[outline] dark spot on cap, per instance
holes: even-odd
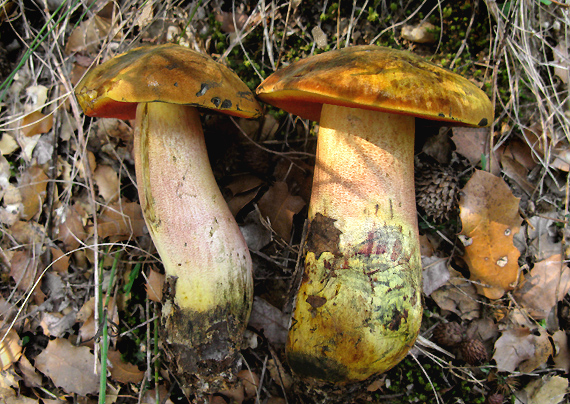
[[[488,122],[486,118],[484,118],[477,124],[482,127],[484,126],[487,126],[488,124]]]
[[[216,97],[213,97],[211,100],[211,101],[217,109],[218,107],[219,109],[219,107],[221,103],[221,102],[220,98]]]
[[[226,99],[222,102],[221,107],[223,109],[228,109],[232,107],[232,102],[228,99]]]
[[[441,117],[445,117],[445,114],[441,113],[439,113],[438,116]]]
[[[172,63],[166,66],[167,71],[168,70],[172,70],[178,68],[178,64],[176,63]]]
[[[206,93],[209,88],[208,84],[202,82],[200,91],[196,93],[197,98],[198,97],[202,96]]]
[[[178,87],[178,83],[176,81],[174,84],[175,87]]]

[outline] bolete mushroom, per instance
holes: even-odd
[[[391,368],[405,356],[417,337],[422,318],[420,252],[414,189],[414,143],[415,117],[444,122],[448,125],[487,126],[493,119],[493,109],[488,97],[471,82],[410,53],[376,46],[355,46],[310,57],[283,68],[266,79],[257,89],[257,95],[263,101],[304,118],[320,121],[314,179],[309,210],[309,227],[305,248],[305,266],[286,346],[288,362],[296,374],[302,377],[336,383],[360,381]]]
[[[205,389],[218,381],[218,375],[231,369],[237,356],[252,305],[253,289],[251,258],[246,243],[217,185],[209,163],[198,107],[206,108],[234,116],[250,118],[258,116],[261,110],[251,91],[232,71],[208,57],[179,45],[168,44],[159,46],[138,48],[118,56],[92,69],[76,87],[76,96],[85,113],[90,116],[135,119],[134,144],[135,165],[139,196],[146,224],[165,268],[166,280],[162,314],[164,336],[177,365],[178,373],[189,383]]]

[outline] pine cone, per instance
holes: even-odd
[[[417,205],[424,211],[427,216],[438,222],[441,222],[449,219],[452,212],[457,209],[457,199],[459,188],[457,174],[453,168],[424,164],[416,172],[415,184]]]
[[[462,342],[460,346],[460,352],[464,360],[469,364],[474,366],[479,365],[487,361],[487,352],[481,340],[473,338],[468,338]]]
[[[497,392],[488,396],[485,402],[487,404],[503,404],[504,400],[504,395]]]
[[[453,347],[459,344],[463,341],[465,329],[459,324],[455,322],[451,322],[449,323],[441,323],[436,326],[433,332],[433,340],[438,344],[445,347]]]

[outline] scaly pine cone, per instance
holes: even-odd
[[[460,352],[464,360],[469,364],[474,366],[479,365],[487,361],[487,352],[481,340],[473,338],[468,338],[462,342],[460,346]]]
[[[445,347],[454,347],[462,342],[464,338],[464,334],[465,330],[463,326],[455,322],[448,323],[441,323],[436,326],[433,332],[433,340],[438,344]]]
[[[417,204],[425,213],[429,217],[438,222],[441,222],[449,219],[453,211],[457,209],[457,203],[459,187],[457,173],[453,168],[436,165],[426,164],[422,164],[422,167],[417,168],[415,176],[416,198]]]

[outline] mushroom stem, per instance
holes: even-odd
[[[372,375],[386,371],[401,360],[414,343],[421,323],[421,267],[414,190],[413,152],[414,148],[414,117],[324,104],[322,108],[313,187],[309,212],[310,225],[306,245],[305,271],[298,295],[287,345],[287,356],[292,369],[299,375],[331,382],[342,383],[363,380]]]
[[[194,107],[155,102],[138,104],[137,109],[134,152],[139,196],[147,226],[164,266],[166,274],[165,293],[163,300],[163,319],[164,333],[182,376],[207,369],[212,376],[227,371],[234,362],[241,345],[242,336],[250,314],[253,289],[251,261],[246,243],[220,192],[210,167],[199,115]]]

